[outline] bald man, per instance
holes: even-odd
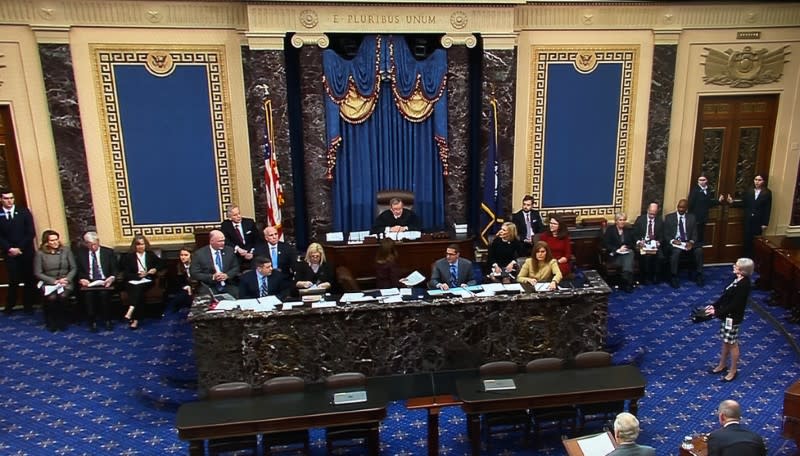
[[[192,278],[206,284],[216,293],[228,293],[235,297],[239,295],[236,284],[239,274],[239,262],[233,249],[225,244],[225,236],[220,230],[212,230],[209,235],[209,246],[200,248],[194,252],[190,269]]]
[[[712,432],[708,437],[708,456],[721,456],[725,455],[746,456],[765,456],[767,452],[763,439],[757,434],[747,429],[741,425],[741,407],[735,400],[726,400],[721,402],[718,408],[718,418],[722,428]]]
[[[263,231],[265,242],[256,246],[255,255],[270,258],[274,268],[280,271],[289,278],[293,278],[294,274],[294,266],[298,259],[297,251],[293,246],[280,240],[280,236],[277,229],[272,226],[268,226]]]

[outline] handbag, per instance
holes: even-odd
[[[691,312],[691,319],[692,323],[699,323],[703,322],[708,321],[715,317],[706,313],[705,307],[695,307]]]

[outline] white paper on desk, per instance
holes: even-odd
[[[59,284],[55,285],[44,285],[43,290],[44,295],[46,296],[50,295],[54,293],[58,294],[62,294],[64,292],[64,288],[62,284]]]
[[[400,232],[398,238],[399,239],[416,240],[420,238],[421,236],[421,232],[419,231],[406,231],[404,232]]]
[[[282,306],[281,310],[285,311],[289,311],[293,309],[293,307],[297,306],[298,307],[302,307],[303,303],[301,302],[284,302],[283,304],[282,302]]]
[[[493,291],[486,291],[484,287],[484,291],[479,292],[475,293],[475,296],[478,297],[490,297],[495,296],[495,292]]]
[[[153,281],[145,277],[140,279],[134,280],[129,280],[128,282],[133,285],[137,285],[150,283]]]
[[[510,284],[502,284],[503,286],[503,290],[508,291],[513,291],[524,292],[524,289],[521,283],[512,283]]]
[[[380,292],[381,296],[390,296],[399,295],[401,291],[397,288],[387,288],[385,289],[380,289]]]
[[[686,249],[687,251],[687,243],[685,242],[680,242],[676,244],[675,243],[671,243],[672,247],[674,247],[685,251]]]
[[[312,303],[312,308],[317,308],[336,307],[337,305],[338,304],[334,301],[320,301],[318,302]]]
[[[449,293],[451,293],[457,296],[464,297],[471,297],[475,295],[472,292],[465,288],[459,287],[455,287],[457,288],[451,288],[449,289]]]
[[[103,280],[98,280],[100,279],[93,281],[88,284],[87,287],[97,287],[104,286],[105,281]]]
[[[577,444],[585,456],[604,456],[615,450],[614,445],[606,431],[592,436],[577,439]]]
[[[425,277],[420,272],[416,270],[410,274],[402,280],[404,284],[410,286],[414,286],[419,284],[425,281]]]
[[[399,303],[403,301],[402,297],[399,293],[395,295],[387,296],[382,299],[381,302],[386,303]]]
[[[341,303],[345,303],[357,301],[365,296],[364,293],[360,292],[348,292],[350,293],[345,293],[341,296],[340,301]]]
[[[326,241],[329,242],[343,242],[344,240],[344,236],[343,232],[332,232],[326,234]]]
[[[445,294],[446,292],[440,289],[429,289],[431,290],[427,290],[428,295],[431,296],[439,296]]]
[[[486,283],[482,285],[484,293],[485,292],[495,292],[502,291],[506,288],[504,288],[504,284],[500,283],[496,283],[492,282],[494,283]],[[510,284],[508,285],[512,285],[514,284]]]
[[[370,235],[370,231],[355,231],[349,233],[348,241],[351,242],[363,242],[364,238]]]
[[[400,295],[403,296],[412,296],[412,289],[410,288],[403,288],[401,289],[400,290]]]
[[[243,310],[248,310],[262,312],[273,311],[277,305],[281,304],[281,301],[275,296],[268,296],[264,297],[247,299],[240,299],[234,302]]]
[[[538,292],[550,291],[550,282],[537,282],[535,285],[535,290]]]
[[[215,307],[216,310],[233,310],[237,308],[238,306],[237,301],[233,300],[225,300],[217,303]]]

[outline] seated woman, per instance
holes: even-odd
[[[556,260],[553,257],[550,248],[546,242],[541,241],[537,241],[534,245],[531,258],[526,259],[517,277],[518,283],[528,283],[535,285],[538,283],[549,283],[548,290],[555,290],[558,284],[562,279],[561,271]]]
[[[187,247],[182,247],[179,252],[179,263],[177,269],[177,273],[175,286],[176,290],[169,303],[166,307],[174,312],[176,312],[184,307],[191,307],[193,293],[191,276],[190,272],[191,260],[191,250]]]
[[[129,252],[120,259],[120,270],[124,275],[125,287],[128,297],[129,307],[125,316],[130,322],[130,330],[138,329],[138,319],[144,304],[145,295],[147,291],[154,286],[158,272],[165,269],[165,264],[150,248],[149,242],[144,235],[135,235],[131,243]],[[149,279],[143,283],[133,283],[143,279]]]
[[[328,290],[335,287],[335,268],[326,260],[323,247],[318,243],[312,243],[307,250],[304,260],[297,263],[295,269],[295,276],[296,286],[298,290],[308,289],[314,287]]]
[[[549,225],[549,229],[540,234],[540,239],[548,244],[554,257],[557,261],[563,277],[567,277],[572,273],[571,269],[570,258],[572,257],[571,242],[566,224],[562,223],[561,219],[556,215],[548,216]]]
[[[399,287],[402,276],[400,269],[397,263],[398,255],[394,241],[388,238],[384,238],[381,242],[377,252],[375,261],[376,263],[375,269],[376,275],[376,287],[381,289]]]
[[[70,249],[64,248],[60,241],[59,233],[52,230],[45,230],[42,235],[42,243],[34,259],[34,273],[37,279],[41,281],[44,286],[57,286],[54,290],[43,288],[44,296],[43,311],[47,329],[52,332],[66,329],[66,313],[65,308],[68,298],[73,290],[73,282],[77,272],[75,258]]]
[[[524,255],[522,242],[518,239],[516,225],[511,222],[504,222],[488,249],[488,263],[491,267],[490,280],[500,281],[513,277],[517,273],[519,266],[516,261],[519,257]]]

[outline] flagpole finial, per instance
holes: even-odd
[[[254,88],[262,92],[262,97],[268,97],[270,94],[269,88],[267,84],[259,84],[255,86],[254,87]]]

